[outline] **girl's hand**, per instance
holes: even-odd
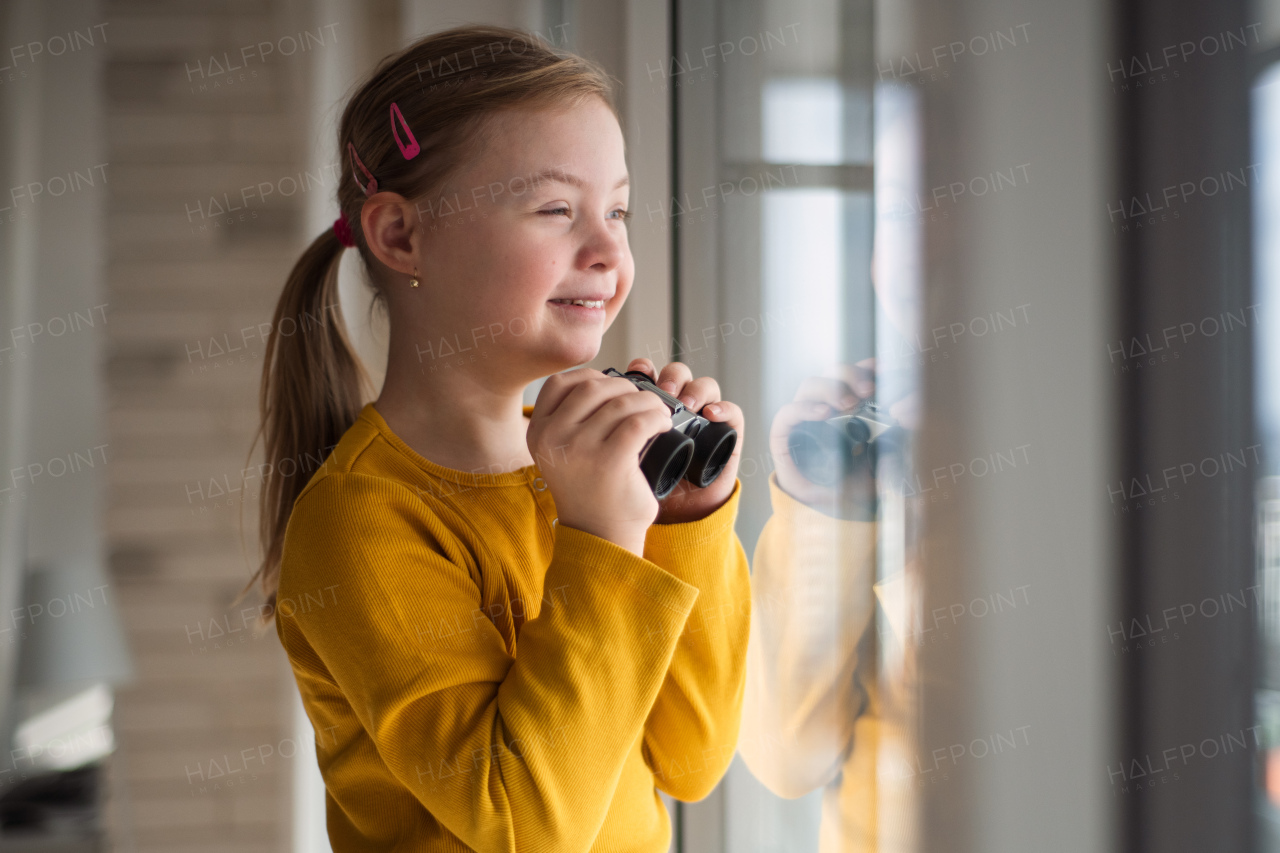
[[[814,483],[803,475],[792,459],[788,442],[792,430],[801,422],[823,420],[850,411],[874,393],[874,359],[867,359],[851,367],[842,365],[839,371],[840,378],[810,377],[802,382],[792,402],[781,407],[772,422],[769,441],[777,482],[783,490],[801,502],[835,516],[848,519],[867,518],[875,490],[875,482],[867,465],[856,465],[843,482],[825,486]]]
[[[630,362],[626,370],[647,373],[662,390],[679,398],[686,408],[710,421],[723,422],[738,431],[738,440],[733,452],[718,478],[705,488],[699,488],[682,479],[673,491],[662,500],[656,523],[668,524],[699,520],[722,506],[733,491],[744,437],[744,418],[741,410],[736,404],[721,400],[718,383],[711,377],[693,378],[689,367],[679,362],[668,363],[658,374],[652,361],[646,358],[637,358]],[[644,395],[658,400],[656,395],[644,391]]]
[[[601,537],[642,556],[646,531],[657,515],[658,503],[637,463],[641,449],[650,438],[672,428],[669,408],[654,394],[640,391],[627,379],[606,376],[596,369],[580,368],[548,377],[538,395],[527,431],[527,444],[554,498],[559,523]]]

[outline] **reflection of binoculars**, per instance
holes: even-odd
[[[623,373],[609,367],[603,371],[606,375],[629,379],[639,389],[656,393],[672,411],[672,429],[650,439],[641,451],[640,466],[657,499],[665,498],[682,478],[701,488],[709,485],[719,476],[736,446],[737,432],[725,423],[709,421],[690,411],[676,398],[657,387],[647,375],[638,371]]]
[[[806,478],[817,485],[830,486],[841,481],[853,468],[856,463],[863,462],[874,469],[881,438],[887,432],[899,433],[896,422],[871,401],[863,401],[849,414],[833,417],[823,421],[806,421],[796,425],[788,437],[789,451],[797,467]]]

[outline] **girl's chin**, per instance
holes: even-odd
[[[602,334],[598,333],[592,335],[580,333],[567,336],[545,350],[548,360],[562,366],[557,369],[562,370],[586,363],[594,359],[601,349]]]
[[[544,376],[570,369],[591,362],[601,351],[604,332],[604,325],[593,328],[567,328],[550,325],[526,331],[523,335],[506,338],[500,335],[494,343],[501,345],[499,353],[492,353],[490,357],[497,356],[504,369],[522,374]]]

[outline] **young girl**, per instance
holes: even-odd
[[[334,851],[666,851],[671,829],[658,790],[685,801],[707,796],[726,770],[737,741],[750,603],[747,559],[733,529],[738,503],[737,452],[713,485],[685,489],[658,503],[637,464],[645,441],[671,427],[670,413],[657,396],[588,368],[559,372],[592,359],[631,289],[634,269],[626,234],[628,187],[623,141],[607,78],[598,67],[513,30],[467,26],[431,36],[384,61],[345,106],[338,137],[345,165],[338,191],[340,217],[304,254],[287,281],[274,319],[323,318],[269,341],[261,402],[269,470],[261,521],[266,556],[259,572],[316,737],[316,756],[325,782],[328,832]],[[390,321],[389,364],[380,397],[365,405],[367,381],[336,314],[338,260],[344,246],[357,248]],[[708,418],[744,429],[739,407],[720,400],[716,382],[668,364],[655,380]],[[549,374],[534,407],[521,406],[524,387]],[[308,480],[281,474],[329,454]],[[654,372],[643,358],[627,367]]]

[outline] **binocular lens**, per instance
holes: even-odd
[[[684,477],[698,487],[705,488],[718,477],[727,463],[736,445],[737,431],[722,422],[708,422],[694,437],[694,449],[691,463]]]
[[[808,421],[796,425],[788,438],[789,451],[801,473],[809,480],[817,485],[830,486],[839,481],[851,463],[852,449],[846,436],[848,430],[842,431],[822,421]]]
[[[640,462],[641,469],[653,489],[655,496],[660,499],[665,497],[674,489],[689,467],[694,455],[695,441],[674,429],[654,437],[643,453]]]
[[[869,441],[871,437],[871,433],[870,429],[865,422],[857,418],[849,418],[844,425],[844,432],[848,439],[856,444],[860,444]]]

